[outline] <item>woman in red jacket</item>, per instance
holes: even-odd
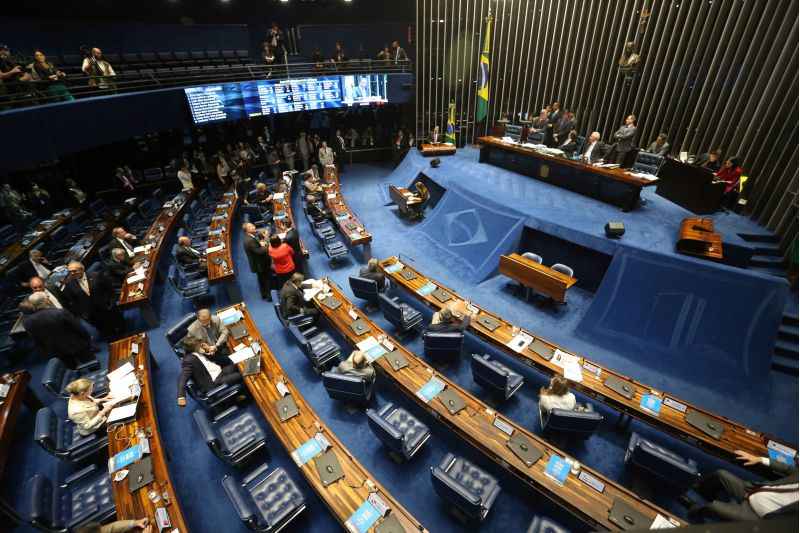
[[[282,242],[281,238],[277,235],[272,235],[270,239],[270,246],[268,252],[272,262],[272,266],[277,276],[279,291],[295,271],[295,264],[293,259],[294,251],[288,244]]]
[[[743,170],[740,166],[740,161],[738,157],[731,157],[726,160],[720,170],[715,173],[717,180],[725,182],[725,188],[722,202],[725,207],[732,209],[738,199],[740,178]]]

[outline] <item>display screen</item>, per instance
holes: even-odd
[[[365,75],[327,76],[285,80],[262,80],[212,85],[185,89],[186,95],[195,124],[199,124],[281,113],[337,108],[347,106],[388,103],[387,91],[388,77],[385,73]]]

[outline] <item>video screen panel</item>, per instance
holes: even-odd
[[[239,82],[234,82],[197,87],[193,87],[184,89],[193,119],[195,124],[204,124],[232,120],[237,120],[245,117],[244,104]]]
[[[341,76],[343,99],[343,103],[348,106],[388,103],[388,92],[387,88],[388,80],[388,75],[384,74],[357,74],[353,75],[345,75]]]
[[[338,76],[328,77],[307,78],[292,80],[260,80],[241,83],[245,109],[245,113],[250,117],[281,113],[311,110],[337,108],[342,106],[341,97],[340,81]]]

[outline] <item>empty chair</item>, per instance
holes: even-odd
[[[266,444],[266,437],[257,420],[251,413],[240,410],[237,406],[232,406],[212,418],[203,410],[195,410],[193,414],[194,419],[203,439],[215,455],[232,466],[240,466],[252,458],[256,453],[265,448]]]
[[[638,151],[632,170],[635,172],[647,173],[648,174],[657,175],[660,168],[664,160],[663,156],[642,151]]]
[[[340,347],[332,337],[326,332],[320,332],[316,327],[312,327],[304,331],[296,324],[290,323],[288,327],[289,332],[293,337],[311,363],[316,373],[318,374],[328,369],[337,361],[341,351]]]
[[[503,395],[504,399],[509,399],[523,384],[523,377],[499,362],[490,358],[489,355],[484,355],[472,354],[471,366],[474,381],[480,385],[496,393]]]
[[[189,313],[183,317],[180,321],[171,327],[165,334],[166,339],[169,344],[177,356],[181,358],[186,354],[183,342],[187,334],[188,328],[196,319],[196,313]]]
[[[559,263],[557,263],[553,265],[552,264],[551,269],[566,275],[573,278],[574,272],[572,268],[566,265]]]
[[[523,257],[536,262],[540,264],[542,264],[543,260],[541,256],[532,252],[524,252],[522,255]]]
[[[98,397],[102,396],[108,391],[108,383],[106,378],[107,372],[100,367],[99,361],[95,361],[83,365],[74,370],[67,368],[61,360],[57,358],[51,358],[48,362],[43,373],[41,382],[43,387],[54,395],[61,397],[68,398],[69,394],[65,391],[66,386],[71,382],[79,378],[85,378],[91,380],[94,384],[94,389],[93,394]]]
[[[591,404],[586,404],[579,410],[572,410],[556,408],[547,411],[540,409],[540,423],[543,431],[552,431],[576,434],[583,437],[587,437],[594,433],[604,418],[600,413],[595,412]]]
[[[61,419],[50,407],[44,407],[37,412],[35,423],[34,439],[42,448],[53,456],[75,462],[85,459],[101,452],[107,452],[108,446],[108,435],[105,430],[96,432],[86,436],[80,435],[75,426],[69,419]]]
[[[422,447],[430,437],[430,429],[404,409],[396,407],[391,403],[387,403],[379,410],[367,409],[368,424],[373,432],[390,451],[391,456],[399,461],[411,459]]]
[[[306,508],[305,500],[298,487],[283,468],[279,468],[269,473],[267,464],[263,464],[238,482],[229,474],[223,478],[222,485],[231,503],[242,521],[249,529],[260,532],[271,533],[279,531],[285,527]]]
[[[183,298],[192,300],[195,307],[198,303],[198,299],[209,294],[208,279],[200,279],[192,281],[188,280],[174,264],[169,266],[168,277],[170,284],[176,292]]]
[[[646,439],[634,432],[631,436],[625,455],[625,464],[638,467],[656,476],[660,480],[681,488],[686,488],[692,485],[700,475],[697,464],[694,460],[685,458]]]
[[[534,132],[529,134],[527,138],[527,142],[533,144],[543,144],[544,142],[544,133],[542,132]]]
[[[325,239],[322,243],[324,251],[330,262],[334,262],[348,255],[348,250],[344,243],[339,239],[335,237],[329,239]]]
[[[416,328],[422,323],[423,319],[422,314],[407,304],[400,302],[398,297],[392,298],[382,293],[378,295],[378,304],[385,318],[397,328],[400,334]]]
[[[443,362],[459,358],[463,344],[464,336],[464,332],[446,332],[424,331],[423,337],[425,355],[436,361]]]
[[[67,477],[62,483],[54,483],[42,474],[35,474],[28,483],[29,518],[32,524],[39,529],[49,528],[62,530],[66,529],[73,530],[77,526],[90,522],[106,522],[115,516],[116,512],[110,477],[105,469],[101,469],[93,464]]]
[[[322,373],[323,384],[327,391],[330,398],[340,400],[349,403],[363,405],[368,404],[372,396],[374,381],[367,380],[366,377],[340,373],[337,371],[327,371]]]
[[[376,281],[356,276],[349,276],[349,285],[355,297],[366,300],[368,304],[374,307],[377,303],[379,292],[379,288]]]
[[[483,521],[494,503],[500,491],[500,486],[495,478],[465,459],[453,455],[449,452],[438,466],[431,468],[431,478],[434,489],[438,496],[454,507],[451,508],[462,521],[468,522]]]

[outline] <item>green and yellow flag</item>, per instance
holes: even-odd
[[[454,126],[455,126],[455,102],[451,101],[449,105],[448,116],[445,138],[445,142],[455,144],[456,142]]]
[[[476,123],[484,120],[488,112],[489,96],[490,49],[491,37],[491,27],[493,19],[491,14],[487,17],[484,44],[480,58],[481,78],[477,93],[477,106],[475,118]]]

